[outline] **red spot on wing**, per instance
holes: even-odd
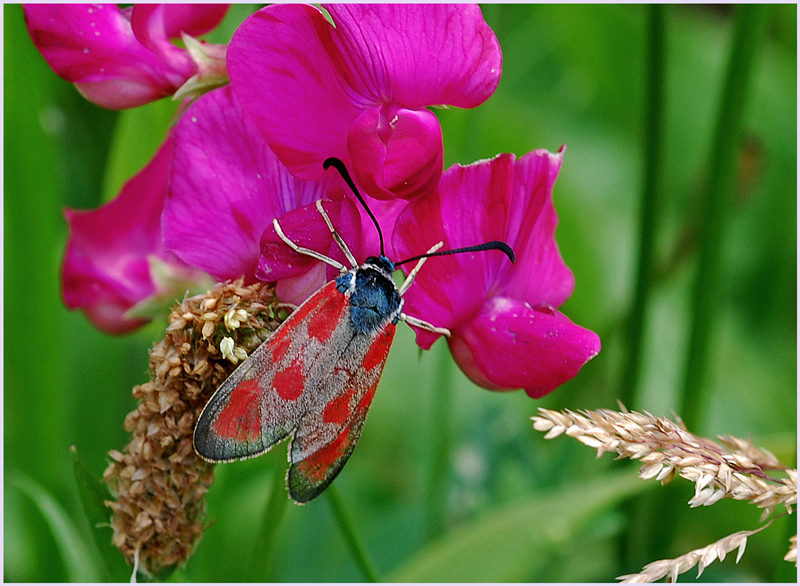
[[[335,281],[330,281],[304,302],[290,317],[290,319],[299,321],[304,319],[311,313],[318,309],[322,298],[328,297],[336,292],[336,285]]]
[[[329,340],[340,321],[344,312],[348,306],[347,298],[337,290],[334,289],[333,298],[327,299],[325,303],[320,305],[319,311],[315,312],[310,318],[308,322],[308,335],[313,338],[324,344]]]
[[[304,364],[302,358],[298,356],[288,367],[276,373],[273,379],[272,388],[284,399],[288,401],[294,401],[298,399],[302,393],[305,387],[305,381]]]
[[[396,328],[395,324],[389,323],[384,332],[377,334],[372,344],[363,358],[362,365],[365,371],[369,371],[376,367],[385,363],[392,343]]]
[[[298,463],[299,470],[313,483],[318,483],[325,480],[328,469],[332,465],[345,454],[347,447],[350,443],[350,427],[348,426],[343,428],[335,440],[323,449],[317,451]]]
[[[283,359],[288,351],[291,344],[291,338],[282,335],[276,342],[271,339],[267,342],[272,348],[272,364],[278,364]]]
[[[296,312],[289,316],[273,334],[268,338],[267,343],[274,344],[282,341],[288,338],[291,331],[291,327],[289,327],[289,320],[294,316]]]
[[[374,397],[376,390],[377,386],[377,382],[367,391],[361,399],[357,407],[356,412],[359,417],[365,417],[368,410]]]
[[[261,434],[261,424],[260,401],[261,390],[256,379],[243,380],[232,392],[225,406],[217,415],[213,425],[215,432],[222,438],[240,441],[249,441],[257,439]]]
[[[349,457],[360,435],[369,408],[376,390],[380,376],[381,364],[367,376],[367,371],[360,367],[350,381],[351,385],[346,392],[328,402],[323,411],[323,422],[339,426],[338,433],[333,441],[297,462],[293,457],[289,477],[290,493],[295,500],[306,502],[318,496],[339,473]],[[313,435],[306,432],[300,438],[294,437],[299,445],[293,447],[293,456],[302,451],[302,445]],[[362,395],[354,412],[350,405],[354,394]],[[332,420],[343,418],[349,414],[344,423]]]
[[[287,355],[293,358],[291,364],[277,372],[273,378],[272,387],[278,395],[287,401],[296,401],[302,394],[306,386],[306,367],[302,354],[308,340],[312,338],[324,343],[328,342],[349,304],[347,298],[337,289],[335,281],[331,281],[321,288],[297,309],[272,336],[267,343],[271,345],[271,362],[277,367]]]
[[[331,424],[345,424],[352,413],[350,403],[353,396],[353,388],[334,398],[326,404],[323,413],[323,422]]]
[[[292,339],[297,336],[298,331],[302,331],[302,324],[306,322],[306,330],[308,337],[319,340],[323,344],[328,341],[342,318],[342,315],[349,305],[346,297],[337,289],[335,281],[331,281],[321,288],[290,315],[284,323],[272,336],[268,342],[272,344],[287,344],[281,357],[273,356],[276,362],[284,355]]]
[[[294,332],[294,328],[311,314],[317,312],[324,304],[325,299],[334,295],[338,295],[343,297],[336,289],[336,285],[335,281],[331,281],[322,287],[302,304],[292,313],[275,333],[270,337],[269,342],[276,343],[284,339],[291,338]]]
[[[311,314],[315,314],[326,307],[332,301],[344,300],[344,295],[337,290],[336,281],[331,281],[322,287],[302,304],[290,317],[290,319],[300,321],[304,320]]]

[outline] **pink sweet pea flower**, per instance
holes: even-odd
[[[244,276],[246,283],[261,280],[277,282],[279,298],[286,302],[299,304],[337,273],[335,269],[292,251],[276,234],[272,222],[277,217],[286,235],[299,245],[317,250],[343,263],[347,262],[315,206],[317,200],[324,199],[326,209],[337,229],[356,255],[363,261],[360,211],[347,195],[347,186],[332,169],[321,180],[307,181],[295,178],[277,158],[244,112],[229,85],[206,94],[189,107],[175,127],[170,193],[164,209],[163,230],[166,247],[188,264],[207,272],[218,280],[233,279]],[[384,222],[394,221],[395,214],[383,217]]]
[[[31,4],[24,6],[25,17],[32,40],[56,74],[73,83],[89,101],[108,109],[123,109],[142,105],[173,94],[194,76],[218,76],[224,69],[225,47],[198,43],[190,38],[209,31],[219,24],[228,9],[226,5],[140,5],[123,9],[111,4],[83,5],[61,4]],[[190,51],[172,44],[172,39],[180,39],[182,35]]]
[[[433,192],[442,174],[442,141],[440,124],[428,106],[447,104],[463,108],[476,107],[492,95],[500,79],[502,58],[498,41],[476,5],[335,5],[325,5],[333,20],[332,25],[317,8],[303,5],[276,5],[265,7],[246,19],[233,36],[228,52],[228,69],[233,87],[242,105],[279,158],[295,176],[309,180],[323,177],[322,162],[331,155],[342,159],[366,194],[383,200],[423,198]]]
[[[129,311],[134,307],[158,296],[169,296],[171,284],[195,282],[201,278],[199,272],[184,265],[165,249],[161,236],[161,214],[166,196],[171,144],[169,138],[144,169],[126,183],[118,197],[94,211],[64,210],[69,226],[69,236],[62,268],[62,287],[65,304],[71,309],[82,309],[93,324],[100,329],[109,333],[125,333],[144,325],[148,320],[129,316]],[[176,294],[183,295],[185,288]]]
[[[515,161],[514,155],[505,154],[464,167],[457,165],[445,171],[436,194],[427,200],[411,202],[400,215],[394,233],[395,249],[403,259],[420,253],[441,239],[447,249],[494,240],[506,241],[514,250],[518,259],[514,265],[500,252],[480,252],[430,259],[406,295],[405,312],[452,331],[448,346],[461,369],[478,385],[495,390],[525,389],[532,398],[541,397],[577,374],[581,366],[600,351],[600,340],[595,333],[576,325],[556,309],[573,291],[574,277],[561,258],[554,237],[557,218],[552,202],[552,190],[563,156],[538,149]],[[419,330],[416,341],[427,350],[438,335]]]

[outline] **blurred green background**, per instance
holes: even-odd
[[[540,406],[556,409],[611,408],[624,396],[628,407],[667,417],[682,406],[688,365],[704,373],[688,393],[700,402],[692,430],[712,438],[721,433],[747,438],[796,467],[797,299],[797,16],[794,4],[766,7],[765,33],[751,51],[752,69],[742,100],[741,136],[735,142],[734,188],[724,194],[719,263],[710,294],[707,355],[688,351],[696,305],[695,280],[704,240],[700,220],[708,194],[720,106],[735,31],[736,10],[722,6],[490,6],[484,7],[484,16],[498,36],[504,53],[503,76],[496,94],[476,110],[436,110],[443,124],[446,164],[568,145],[554,193],[560,250],[576,277],[575,292],[562,309],[572,320],[601,334],[604,350],[573,380],[538,402],[519,393],[493,393],[475,387],[453,366],[441,342],[420,356],[408,328],[400,328],[360,443],[336,485],[366,551],[382,579],[410,581],[608,581],[661,557],[674,557],[738,531],[758,527],[759,510],[746,503],[725,500],[707,508],[689,509],[692,484],[679,478],[666,487],[635,479],[636,465],[618,464],[567,438],[545,441],[528,420]],[[104,111],[83,100],[71,85],[54,75],[29,40],[19,6],[5,5],[4,20],[4,578],[8,581],[89,581],[102,579],[100,559],[79,501],[70,454],[73,444],[95,477],[101,477],[109,449],[122,449],[129,439],[121,424],[134,405],[130,389],[146,379],[148,347],[163,334],[163,323],[121,338],[102,334],[61,304],[58,274],[67,232],[62,207],[93,208],[112,196],[156,151],[176,105],[167,100],[124,113]],[[171,579],[193,581],[362,581],[326,495],[303,507],[288,505],[263,574],[252,574],[254,542],[284,447],[261,459],[217,467],[217,479],[208,496],[208,520],[214,520],[188,564]],[[751,539],[738,566],[734,555],[704,571],[703,581],[796,581],[796,567],[782,560],[797,522],[790,516]],[[651,276],[643,318],[630,326],[640,246],[639,228],[648,153],[658,162]],[[647,86],[655,9],[663,20],[663,97],[655,109]],[[224,43],[253,7],[236,5],[210,40]],[[653,151],[651,121],[662,120],[660,148]],[[631,331],[641,331],[641,350],[631,354]]]

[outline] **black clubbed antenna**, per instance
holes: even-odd
[[[476,252],[490,250],[498,250],[504,253],[512,263],[515,262],[515,255],[512,249],[507,243],[500,241],[490,241],[482,244],[458,248],[449,250],[423,254],[412,257],[399,262],[393,263],[397,266],[424,258],[439,256],[449,255],[468,252]]]
[[[335,157],[328,157],[323,163],[323,168],[327,171],[331,166],[335,167],[357,198],[366,211],[376,227],[379,236],[380,244],[380,253],[381,257],[385,256],[383,235],[379,224],[376,218],[359,192],[344,164],[341,160]]]

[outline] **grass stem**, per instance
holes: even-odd
[[[707,176],[707,196],[702,214],[699,241],[699,258],[691,300],[691,323],[683,385],[677,409],[688,428],[698,432],[703,430],[705,399],[710,360],[711,341],[715,332],[714,323],[719,303],[720,261],[723,235],[734,190],[736,168],[740,144],[742,123],[746,99],[759,46],[765,33],[770,9],[769,5],[756,4],[735,6],[735,32],[715,128]]]
[[[356,531],[354,523],[335,484],[331,484],[325,492],[331,505],[333,512],[355,561],[362,572],[367,582],[381,582],[380,577],[374,565],[369,558],[361,539]]]
[[[664,116],[665,23],[665,6],[658,4],[648,5],[647,59],[644,134],[644,173],[640,207],[638,260],[634,296],[628,320],[627,333],[628,337],[627,354],[620,392],[620,400],[630,409],[636,408],[638,382],[642,361],[642,350],[646,315],[653,285],[656,265],[655,252],[655,239],[658,222],[659,194],[658,178],[660,173]]]
[[[658,4],[647,6],[646,64],[644,106],[643,180],[640,206],[639,229],[639,246],[633,299],[627,322],[627,353],[619,393],[621,402],[630,409],[638,409],[639,381],[642,364],[646,316],[655,282],[656,265],[655,240],[659,217],[659,182],[665,113],[664,100],[666,45],[666,25],[665,6]],[[620,534],[620,558],[622,567],[639,567],[646,562],[649,553],[647,546],[652,534],[652,521],[656,510],[654,506],[658,495],[643,494],[625,503],[624,508],[631,521],[628,530]]]

